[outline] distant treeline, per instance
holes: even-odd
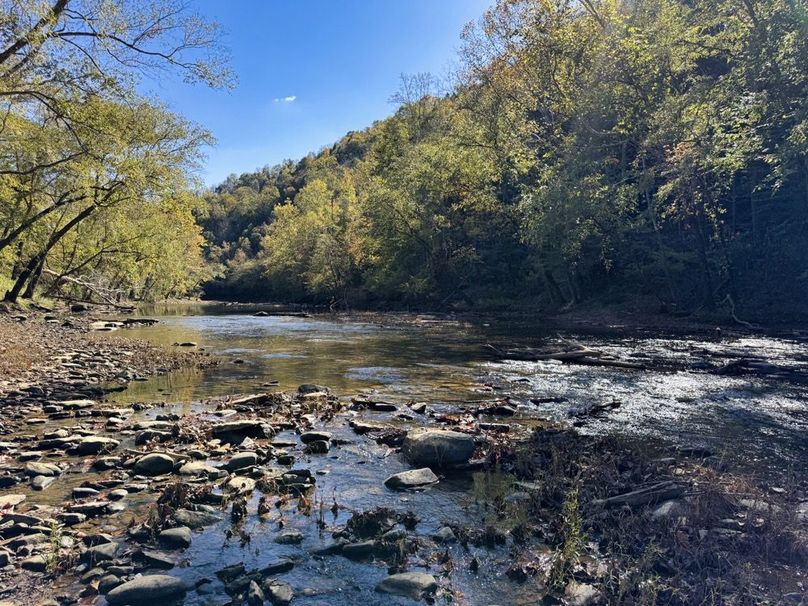
[[[299,161],[229,178],[207,195],[198,219],[207,240],[207,255],[221,276],[204,287],[208,297],[300,301],[343,306],[495,308],[517,305],[563,308],[587,300],[615,302],[634,297],[670,311],[720,313],[761,320],[805,313],[808,299],[808,8],[802,0],[649,0],[615,1],[502,0],[464,33],[458,74],[447,93],[428,75],[403,78],[396,114]]]

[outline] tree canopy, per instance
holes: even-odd
[[[584,300],[635,297],[672,312],[712,311],[756,316],[799,309],[808,294],[808,80],[808,11],[803,1],[778,0],[634,1],[501,0],[464,33],[459,74],[447,94],[437,92],[434,79],[423,75],[403,79],[396,114],[297,162],[232,178],[205,197],[208,210],[199,217],[209,243],[206,254],[220,267],[220,279],[208,285],[210,295],[289,299],[351,305],[375,304],[480,307],[523,305],[569,306]],[[216,212],[225,205],[236,213],[224,221]]]

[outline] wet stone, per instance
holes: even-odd
[[[312,442],[319,441],[330,441],[332,436],[330,433],[321,431],[310,431],[304,433],[300,435],[300,439],[303,444],[308,444]]]
[[[33,478],[31,484],[32,488],[37,491],[42,491],[49,487],[56,479],[55,477],[51,477],[39,475]]]
[[[191,528],[200,528],[215,524],[220,521],[220,518],[214,514],[206,512],[186,510],[187,509],[179,509],[174,514],[174,519],[178,524],[190,527]]]
[[[107,595],[107,600],[110,605],[137,604],[160,604],[184,596],[186,592],[185,584],[179,579],[166,575],[144,575],[122,584],[110,591]]]
[[[275,543],[282,544],[300,544],[303,540],[303,534],[297,531],[285,531],[278,535],[274,540]]]
[[[236,454],[226,463],[225,468],[230,471],[234,471],[253,466],[258,464],[258,455],[254,452],[242,452]]]
[[[392,575],[380,582],[376,587],[377,592],[403,596],[413,599],[418,600],[435,592],[438,586],[435,578],[431,575],[425,573],[411,572],[406,572]]]
[[[277,580],[273,580],[265,583],[265,588],[273,606],[286,606],[291,603],[294,597],[294,593],[292,587],[287,583]]]
[[[428,430],[410,434],[405,439],[402,450],[405,457],[411,464],[433,467],[448,467],[467,463],[475,450],[475,443],[472,436],[459,432],[439,430]]]
[[[433,473],[431,469],[425,467],[420,469],[404,471],[393,475],[387,478],[384,483],[389,488],[403,490],[426,486],[437,483],[440,479]]]
[[[184,526],[175,528],[168,529],[161,532],[158,537],[159,542],[164,545],[171,548],[186,548],[190,546],[192,539],[192,533],[190,528]]]
[[[29,462],[25,468],[25,473],[32,477],[39,476],[54,477],[60,475],[62,471],[57,465],[49,463]]]

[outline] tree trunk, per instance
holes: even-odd
[[[23,289],[27,283],[36,273],[41,264],[44,266],[44,262],[51,249],[71,230],[82,221],[93,213],[97,207],[93,205],[86,208],[77,215],[57,231],[53,233],[44,248],[38,253],[32,257],[23,269],[12,287],[5,295],[4,300],[12,303],[16,303]]]

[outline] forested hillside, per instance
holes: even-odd
[[[395,115],[301,160],[231,178],[206,195],[198,219],[207,239],[206,252],[220,277],[204,286],[209,297],[317,302],[339,306],[399,306],[493,308],[514,305],[563,308],[587,300],[614,302],[637,297],[651,302],[653,311],[716,313],[760,320],[805,313],[808,279],[808,10],[801,0],[615,1],[501,0],[463,35],[460,70],[448,94],[441,94],[431,76],[404,77]]]

